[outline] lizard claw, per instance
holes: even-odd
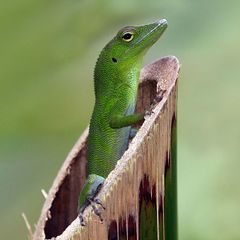
[[[154,112],[151,108],[150,110],[146,110],[144,116],[144,118],[151,116],[151,114],[155,113]]]
[[[96,198],[95,197],[94,202],[99,205],[105,210],[106,209],[103,205],[100,199]]]
[[[84,222],[84,219],[82,213],[80,213],[78,217],[79,217],[81,227],[82,226],[86,226]]]
[[[158,95],[154,98],[153,103],[154,104],[156,104],[160,102],[163,98],[163,96],[162,95]]]

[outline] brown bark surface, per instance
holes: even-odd
[[[99,219],[92,211],[90,206],[84,212],[86,227],[80,226],[77,216],[77,206],[79,194],[86,178],[86,142],[88,133],[88,129],[85,130],[70,152],[58,173],[49,192],[41,213],[33,238],[34,240],[55,238],[60,239],[81,239],[85,240],[104,239],[116,239],[110,236],[126,236],[130,239],[137,239],[139,232],[139,207],[142,195],[140,191],[146,184],[152,198],[155,202],[157,212],[158,230],[162,219],[164,219],[164,172],[170,150],[171,134],[171,128],[172,118],[176,119],[176,110],[177,80],[180,66],[178,60],[172,56],[168,56],[160,59],[144,67],[141,72],[136,113],[151,108],[150,114],[139,128],[138,133],[129,145],[129,148],[118,162],[115,168],[108,176],[98,197],[106,208],[102,213],[103,223],[101,223]]]

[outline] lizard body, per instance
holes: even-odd
[[[160,37],[167,27],[167,22],[164,18],[154,23],[146,25],[133,27],[126,27],[120,30],[117,34],[104,48],[100,54],[95,67],[94,76],[95,104],[91,119],[87,147],[87,171],[88,177],[80,195],[79,203],[81,224],[83,221],[82,214],[86,206],[93,203],[96,195],[100,189],[105,179],[114,168],[117,162],[121,157],[127,148],[131,127],[131,125],[140,121],[144,120],[144,113],[134,114],[135,109],[140,71],[145,53]]]

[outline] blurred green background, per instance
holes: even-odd
[[[145,59],[145,64],[161,56],[173,54],[179,58],[182,65],[179,87],[178,124],[179,128],[178,153],[179,205],[179,235],[182,240],[240,239],[239,225],[240,221],[240,176],[239,172],[240,114],[239,108],[240,94],[239,64],[240,60],[240,33],[239,29],[240,17],[240,1],[206,0],[175,0],[171,1],[115,0],[55,0],[51,1],[14,0],[0,2],[0,239],[27,239],[26,227],[20,215],[24,211],[32,224],[36,223],[44,200],[39,189],[48,190],[65,157],[88,123],[94,102],[92,74],[95,62],[100,51],[106,43],[123,25],[144,24],[163,17],[168,19],[169,27],[160,41],[149,52]]]

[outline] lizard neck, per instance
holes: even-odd
[[[142,65],[142,59],[144,58],[136,57],[123,61],[125,62],[118,61],[120,62],[113,62],[111,58],[107,57],[104,53],[101,53],[95,67],[94,76],[94,80],[95,96],[97,100],[99,96],[107,95],[108,96],[113,92],[117,91],[117,89],[121,88],[120,94],[129,94],[129,89],[135,97],[137,93],[137,91],[139,78],[141,65]]]

